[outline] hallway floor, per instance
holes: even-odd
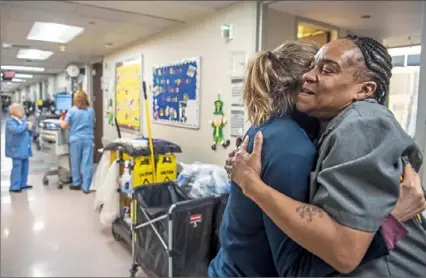
[[[42,178],[45,171],[55,165],[54,157],[34,151],[34,156],[30,161],[30,171],[29,182],[34,188],[21,193],[9,193],[11,160],[4,157],[4,146],[2,144],[1,165],[1,277],[58,277],[62,276],[73,277],[85,276],[122,277],[128,277],[128,271],[131,265],[131,252],[120,243],[115,241],[111,236],[110,229],[103,231],[100,226],[98,212],[94,211],[93,206],[94,193],[86,195],[81,192],[70,191],[66,185],[63,190],[58,190],[55,185],[56,180],[51,177],[49,186],[42,186]],[[4,145],[4,128],[3,120],[1,136]]]

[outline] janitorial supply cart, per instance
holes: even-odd
[[[217,251],[217,245],[211,246],[212,241],[215,237],[218,223],[215,213],[222,202],[221,196],[214,196],[196,199],[190,199],[180,188],[175,181],[177,177],[177,166],[175,154],[181,152],[181,148],[177,145],[167,141],[152,138],[150,119],[145,82],[143,82],[148,138],[141,138],[137,140],[121,139],[120,130],[116,122],[119,139],[103,148],[111,152],[111,163],[116,163],[120,165],[117,175],[118,179],[120,199],[120,217],[112,224],[112,232],[115,239],[124,241],[130,245],[132,250],[132,265],[129,276],[134,277],[140,265],[149,276],[168,277],[196,277],[207,276],[207,268],[213,252]]]
[[[131,272],[131,277],[135,275],[138,266],[141,266],[149,277],[206,277],[208,265],[211,258],[211,248],[210,243],[212,238],[215,209],[218,199],[214,196],[191,200],[186,196],[174,182],[167,182],[156,184],[135,188],[134,196],[137,201],[136,216],[132,225],[135,237],[133,243],[133,262]]]
[[[181,148],[175,144],[164,140],[156,139],[152,140],[154,146],[153,149],[154,155],[151,157],[151,151],[148,147],[148,138],[140,138],[135,140],[119,140],[105,146],[103,150],[111,152],[110,159],[110,163],[120,163],[119,172],[117,172],[119,188],[118,193],[120,196],[119,200],[120,216],[112,225],[112,231],[113,235],[116,240],[121,240],[131,246],[131,206],[133,198],[132,193],[133,189],[150,184],[175,180],[177,175],[177,167],[175,154],[181,152]]]

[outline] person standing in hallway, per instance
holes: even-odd
[[[85,194],[90,193],[90,186],[93,174],[93,165],[94,133],[95,114],[93,109],[90,105],[87,94],[83,91],[77,91],[74,95],[73,102],[73,106],[66,114],[65,119],[61,119],[60,126],[64,129],[70,127],[69,141],[70,145],[71,172],[72,176],[72,184],[70,187],[71,190],[78,190],[82,189]]]
[[[33,187],[27,184],[29,169],[29,159],[32,155],[31,137],[32,123],[28,122],[24,119],[24,110],[22,106],[16,103],[9,106],[9,117],[6,124],[6,150],[5,155],[12,159],[13,165],[11,175],[11,182],[9,190],[11,192],[20,192],[24,189],[29,189]]]

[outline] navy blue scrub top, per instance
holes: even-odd
[[[228,201],[223,218],[220,233],[221,249],[209,266],[209,277],[268,277],[287,276],[298,277],[303,276],[317,277],[332,276],[338,274],[335,270],[321,259],[300,246],[279,229],[273,222],[254,202],[247,198],[236,184],[232,183]],[[250,137],[248,151],[251,152],[253,148],[253,140],[257,131],[262,131],[264,139],[262,150],[262,163],[261,178],[265,183],[284,194],[296,200],[307,203],[309,199],[309,177],[316,159],[316,148],[305,132],[296,121],[289,117],[275,117],[259,127],[251,127],[246,134]],[[364,258],[363,263],[388,254],[385,242],[380,232],[378,232]]]

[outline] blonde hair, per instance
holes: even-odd
[[[79,90],[74,93],[73,100],[75,106],[80,109],[86,109],[90,106],[90,102],[89,101],[88,96],[84,91],[80,90]]]
[[[10,116],[14,116],[14,113],[15,115],[18,108],[23,114],[24,112],[24,110],[22,105],[18,103],[13,103],[9,106],[8,111],[8,115]]]
[[[249,63],[246,74],[246,78],[243,89],[243,101],[248,112],[249,121],[254,125],[258,125],[264,122],[273,116],[281,116],[290,113],[294,110],[296,94],[301,90],[301,76],[307,72],[312,61],[319,48],[315,44],[299,41],[288,41],[272,51],[263,51],[258,53]]]

